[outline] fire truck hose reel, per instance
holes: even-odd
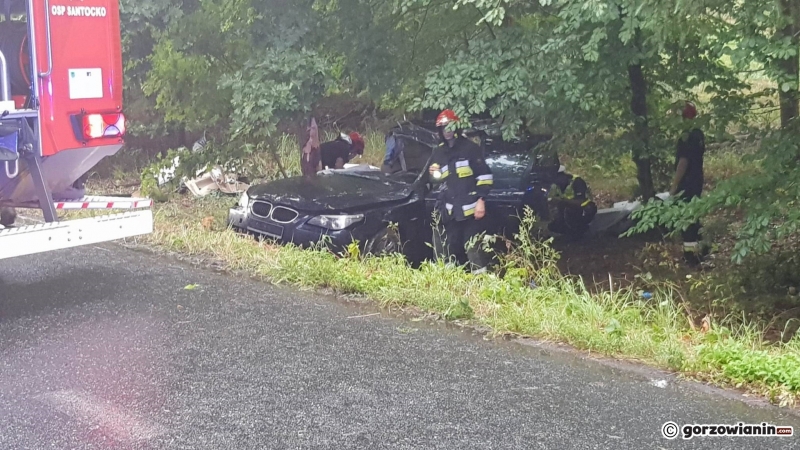
[[[23,22],[11,21],[13,22],[0,22],[0,50],[5,56],[8,68],[8,85],[12,96],[23,95],[28,95],[30,91],[31,77],[31,70],[29,58],[28,35],[27,25]]]

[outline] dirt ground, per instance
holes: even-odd
[[[624,278],[635,275],[637,266],[640,260],[639,255],[646,244],[645,240],[637,238],[588,237],[576,242],[554,241],[554,246],[561,254],[559,266],[563,272],[583,277],[586,282],[590,284],[594,281],[607,282],[610,273],[613,278]]]
[[[560,252],[559,267],[563,273],[581,277],[587,285],[596,289],[608,289],[612,279],[615,287],[629,284],[635,281],[635,276],[644,272],[653,271],[654,255],[646,252],[647,245],[669,243],[658,233],[625,238],[619,238],[615,236],[587,236],[577,241],[568,241],[558,238],[554,239],[553,248]],[[676,276],[680,278],[693,271],[689,267],[684,267],[677,270],[666,269],[672,277]],[[672,244],[670,257],[677,262],[680,258],[679,249]]]

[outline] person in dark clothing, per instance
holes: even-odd
[[[326,142],[320,145],[321,159],[322,169],[340,169],[357,155],[363,155],[364,147],[364,142],[362,137],[357,133],[354,132],[349,134],[341,133],[339,137],[332,141]]]
[[[597,212],[597,206],[591,197],[591,193],[586,182],[581,177],[566,173],[565,168],[561,166],[550,193],[555,210],[552,221],[548,224],[548,228],[551,232],[580,238],[588,229]]]
[[[455,127],[460,118],[451,110],[445,110],[438,117],[436,123],[443,141],[433,153],[428,170],[432,184],[442,184],[444,188],[440,191],[436,205],[439,221],[434,232],[434,245],[437,257],[454,258],[458,264],[463,266],[469,263],[473,272],[483,272],[487,265],[487,257],[480,243],[467,247],[474,238],[488,231],[485,200],[493,184],[493,174],[485,161],[480,147],[462,135]]]
[[[680,195],[680,200],[688,202],[695,198],[701,197],[704,184],[704,169],[705,137],[703,131],[689,124],[678,140],[675,162],[676,171],[670,190],[670,196]],[[681,234],[684,246],[684,257],[687,263],[694,265],[699,264],[705,251],[700,245],[701,233],[701,226],[699,222],[695,222]],[[697,116],[697,110],[694,104],[686,101],[682,114],[684,121],[688,124]]]

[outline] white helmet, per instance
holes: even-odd
[[[340,138],[348,143],[352,145],[352,141],[351,137],[347,134],[343,132],[340,133]]]

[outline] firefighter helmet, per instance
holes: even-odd
[[[690,101],[686,101],[682,112],[682,116],[686,119],[694,119],[697,115],[697,109],[695,105],[691,102]]]
[[[365,143],[362,137],[359,133],[355,132],[351,132],[349,135],[353,149],[356,154],[362,155],[365,147]]]
[[[457,122],[460,120],[453,110],[449,109],[445,109],[447,110],[442,111],[437,118],[436,123],[436,127],[442,127],[446,126],[452,122]]]

